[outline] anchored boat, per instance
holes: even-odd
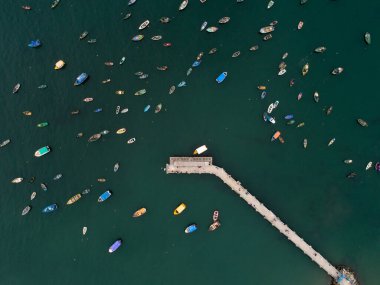
[[[42,211],[42,213],[49,213],[53,212],[58,209],[58,205],[55,203],[50,205],[49,205],[45,207]]]
[[[189,225],[189,226],[185,228],[185,233],[186,233],[188,234],[193,232],[197,230],[197,226],[196,224],[193,224]]]
[[[203,145],[194,150],[193,154],[195,155],[198,154],[198,155],[203,153],[203,152],[207,151],[207,149],[206,145]]]
[[[103,193],[103,194],[99,196],[98,201],[99,203],[103,202],[109,198],[112,194],[111,191],[107,190],[107,191]]]
[[[66,204],[69,205],[70,205],[76,202],[81,198],[81,194],[77,194],[75,195],[68,200]]]
[[[229,74],[226,72],[222,72],[216,79],[217,83],[219,83],[219,84],[223,82],[227,76]]]
[[[76,79],[74,83],[74,86],[77,86],[82,84],[87,80],[88,76],[88,74],[86,73],[81,73]]]
[[[181,204],[177,206],[175,210],[173,212],[174,215],[178,215],[182,213],[186,208],[186,205],[183,203],[181,203]]]
[[[122,244],[122,240],[120,239],[118,240],[117,240],[109,247],[108,252],[111,253],[115,252],[121,245]]]
[[[140,208],[139,210],[135,211],[132,217],[137,218],[135,217],[139,217],[145,214],[146,212],[146,208]]]
[[[40,157],[50,152],[52,150],[48,147],[50,146],[45,146],[41,148],[36,151],[34,155],[36,157]]]
[[[63,60],[59,60],[59,61],[55,63],[55,65],[54,69],[57,70],[61,69],[65,66],[65,62]]]

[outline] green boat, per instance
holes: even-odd
[[[371,44],[371,34],[368,32],[366,32],[364,38],[366,43],[369,45]]]
[[[36,151],[34,155],[36,157],[40,157],[50,152],[51,151],[49,147],[50,146],[45,146],[41,148]]]
[[[37,127],[41,127],[39,128],[44,127],[48,126],[48,122],[43,122],[38,124],[37,123]]]

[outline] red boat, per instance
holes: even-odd
[[[169,47],[173,44],[169,43],[164,43],[163,46],[165,47]]]
[[[219,213],[216,209],[213,214],[213,221],[216,222],[217,221],[219,216]]]
[[[21,6],[22,9],[26,10],[30,10],[33,9],[29,6]]]

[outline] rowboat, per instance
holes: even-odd
[[[149,20],[145,20],[139,27],[138,29],[141,30],[145,29],[149,24],[151,22]]]
[[[36,151],[34,155],[36,157],[40,157],[50,152],[52,150],[48,147],[50,146],[45,146],[41,148]]]
[[[11,182],[11,183],[16,184],[20,183],[24,180],[23,179],[22,177],[17,177],[19,178],[14,178]]]
[[[130,144],[134,143],[136,140],[135,138],[132,138],[128,140],[127,143]]]
[[[113,171],[116,172],[117,172],[120,166],[121,165],[117,162],[114,166]]]
[[[76,79],[74,83],[74,86],[77,86],[82,84],[87,80],[88,76],[88,74],[86,73],[81,73]]]
[[[116,133],[117,134],[122,134],[126,132],[126,128],[121,128],[117,130]]]
[[[193,69],[191,67],[187,70],[186,75],[189,76],[190,75]]]
[[[87,227],[86,226],[82,228],[82,234],[85,235],[86,235],[87,231]]]
[[[212,33],[216,32],[218,29],[218,27],[210,27],[206,29],[207,32]]]
[[[168,42],[164,43],[163,44],[164,47],[168,47],[172,46],[172,43]]]
[[[203,145],[194,150],[193,154],[195,155],[199,154],[198,155],[203,153],[203,152],[207,151],[207,146],[205,145]]]
[[[9,139],[8,139],[4,140],[4,141],[0,143],[0,147],[3,147],[10,143],[12,141]]]
[[[333,138],[329,141],[328,146],[330,146],[335,142],[335,138]]]
[[[37,193],[36,192],[32,192],[30,199],[31,200],[32,200],[36,197]]]
[[[178,215],[182,213],[186,208],[186,205],[183,203],[181,203],[181,204],[177,206],[173,212],[174,215]]]
[[[30,6],[21,6],[22,9],[28,11],[32,9]]]
[[[169,94],[175,93],[174,92],[176,87],[174,85],[172,86],[171,86],[169,90]]]
[[[224,17],[218,20],[220,21],[217,21],[221,24],[224,24],[229,22],[230,21],[230,17]]]
[[[140,96],[145,94],[146,93],[146,89],[142,89],[134,93],[135,96]]]
[[[154,114],[155,113],[157,113],[161,111],[162,107],[162,103],[159,103],[155,108]]]
[[[60,0],[54,0],[52,3],[51,8],[53,9],[59,4]]]
[[[240,51],[237,51],[233,53],[232,55],[233,59],[234,57],[238,57],[240,55]]]
[[[26,206],[22,211],[22,216],[27,215],[30,211],[31,210],[31,206],[27,205],[29,206]]]
[[[326,47],[323,46],[315,48],[314,52],[318,53],[322,53],[326,51],[328,49]]]
[[[120,66],[121,65],[125,62],[126,57],[124,55],[119,62]]]
[[[262,91],[261,95],[260,96],[261,99],[264,99],[266,97],[267,93],[266,91]]]
[[[44,208],[43,207],[42,213],[50,213],[58,209],[58,205],[55,203],[50,205],[49,205]]]
[[[218,220],[219,216],[219,211],[215,210],[213,213],[213,221],[216,222]]]
[[[223,72],[216,78],[216,82],[220,84],[221,83],[224,81],[228,74],[227,72]]]
[[[111,253],[115,252],[121,245],[122,244],[122,240],[120,239],[118,240],[117,240],[109,247],[108,252]]]
[[[70,205],[76,202],[81,198],[81,194],[77,194],[75,195],[68,200],[66,204],[69,205]]]
[[[366,166],[366,170],[369,170],[372,166],[373,164],[371,160],[370,162],[368,162]]]
[[[144,37],[144,35],[137,35],[133,37],[132,40],[133,41],[141,41]]]
[[[278,139],[281,134],[281,132],[280,131],[276,131],[273,135],[271,139],[272,142]]]
[[[303,66],[302,71],[302,75],[304,76],[308,73],[309,69],[309,64],[307,63]]]
[[[86,36],[87,38],[88,32],[89,31],[84,31],[84,33],[83,31],[79,37],[79,40],[81,40],[85,38]]]
[[[141,208],[136,211],[134,213],[132,217],[134,218],[139,217],[145,214],[146,212],[146,208]]]
[[[342,73],[344,69],[341,67],[337,67],[339,68],[334,68],[332,72],[333,75],[338,75]]]
[[[297,97],[297,99],[298,101],[302,99],[303,94],[304,93],[300,92]]]
[[[369,46],[371,43],[371,34],[368,32],[366,32],[364,36],[365,43],[366,42]]]
[[[86,102],[92,102],[94,99],[90,97],[86,97],[88,98],[84,98],[83,101]]]
[[[332,106],[328,107],[328,109],[326,111],[326,115],[330,115],[331,114],[333,110],[333,106]]]
[[[298,30],[302,29],[303,25],[304,25],[303,21],[300,21],[298,24],[297,28]]]
[[[305,124],[306,123],[302,122],[300,123],[295,127],[298,128],[305,126]]]
[[[162,71],[166,71],[168,68],[168,66],[157,66],[156,69]]]
[[[17,93],[19,90],[21,85],[19,84],[21,83],[17,83],[14,87],[12,91],[13,94]]]
[[[26,116],[31,116],[32,114],[32,112],[30,111],[23,111],[23,114]]]
[[[275,30],[275,27],[271,25],[269,26],[268,26],[261,28],[259,32],[262,34],[266,34],[271,32]]]
[[[99,204],[100,203],[103,202],[109,198],[112,194],[108,189],[107,191],[100,195],[98,199]]]
[[[188,0],[184,0],[180,5],[179,7],[179,11],[180,11],[184,10],[187,6],[188,4]]]
[[[201,26],[200,31],[203,31],[206,27],[208,23],[207,22],[206,20],[205,22],[203,22]]]
[[[148,105],[144,107],[144,112],[150,111],[149,110],[151,106],[149,105]]]
[[[320,98],[319,94],[316,90],[313,95],[313,98],[316,103],[318,103],[320,99]]]
[[[59,61],[55,63],[54,69],[57,70],[61,69],[65,66],[65,62],[63,60],[59,60]]]
[[[196,224],[193,224],[189,225],[189,226],[185,228],[185,233],[188,234],[193,232],[197,230],[197,226]]]
[[[100,140],[101,135],[102,134],[98,133],[93,135],[88,139],[88,142],[94,142],[98,140],[99,138]]]
[[[214,231],[220,227],[221,223],[218,221],[216,221],[212,223],[209,227],[208,231]]]
[[[358,119],[357,120],[358,124],[359,124],[364,127],[368,127],[368,123],[364,120],[360,118]]]
[[[303,146],[305,150],[307,147],[308,141],[306,138],[303,140]]]
[[[273,26],[274,26],[278,24],[278,21],[276,20],[274,21],[273,21],[268,25]]]

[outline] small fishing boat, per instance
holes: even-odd
[[[155,108],[154,114],[155,113],[159,113],[161,111],[162,107],[162,103],[159,103]]]
[[[85,226],[82,228],[82,234],[85,235],[86,235],[87,231],[88,228]]]
[[[216,78],[216,82],[220,84],[221,83],[224,81],[228,74],[227,72],[223,72]]]
[[[212,217],[214,222],[216,222],[219,218],[219,211],[217,210],[216,209],[213,213],[213,217]]]
[[[260,90],[266,90],[266,86],[259,85],[257,88]]]
[[[360,118],[358,119],[357,120],[358,124],[359,124],[364,127],[368,127],[368,123],[364,120]]]
[[[22,211],[22,216],[26,215],[30,212],[31,208],[31,206],[29,205],[25,207]]]
[[[250,51],[255,51],[259,49],[259,46],[257,45],[253,45],[255,46],[250,47]]]
[[[87,80],[88,76],[88,74],[86,73],[81,73],[76,79],[74,83],[74,86],[77,86],[82,84]]]
[[[145,214],[146,212],[146,208],[141,208],[139,209],[133,213],[132,217],[134,218],[139,217]]]
[[[164,43],[163,44],[164,47],[168,47],[172,46],[172,43],[168,42]]]
[[[156,68],[156,69],[162,71],[166,71],[168,68],[168,66],[159,66],[157,67]]]
[[[11,182],[11,183],[16,184],[20,183],[24,180],[23,179],[22,177],[17,177],[19,178],[14,178]]]
[[[274,21],[273,21],[268,25],[274,26],[278,24],[278,21],[276,20]]]
[[[114,94],[119,95],[123,95],[124,94],[124,90],[118,90],[114,92],[116,93]]]
[[[121,110],[122,115],[123,114],[128,112],[128,108],[125,108]]]
[[[297,97],[297,99],[298,101],[302,99],[303,94],[304,93],[300,92]]]
[[[169,23],[170,22],[170,18],[168,17],[161,17],[160,20],[161,23],[166,24],[164,23]]]
[[[281,143],[282,143],[286,142],[284,140],[280,135],[278,138]]]
[[[260,29],[259,32],[262,34],[266,34],[271,32],[275,30],[275,27],[271,25],[269,26],[267,26]]]
[[[88,33],[88,31],[85,31],[81,33],[79,37],[79,40],[82,40],[87,37]]]
[[[44,183],[40,183],[40,186],[43,191],[47,191],[48,189],[46,184]]]
[[[28,45],[28,47],[32,48],[36,48],[40,46],[41,46],[41,41],[39,40],[32,40]]]
[[[149,20],[145,20],[139,27],[138,29],[141,30],[145,29],[149,24],[151,22]]]
[[[32,114],[32,112],[30,111],[23,111],[23,114],[26,116],[31,116]]]
[[[95,39],[91,39],[87,41],[89,44],[92,44],[97,42],[97,40]]]
[[[189,76],[191,74],[192,70],[192,68],[189,68],[187,71],[186,75]]]
[[[216,32],[218,29],[218,27],[210,27],[206,29],[207,32],[212,33]]]
[[[37,127],[39,127],[39,128],[48,126],[48,122],[43,122],[38,124],[37,123]]]
[[[206,27],[208,23],[206,22],[208,21],[204,21],[201,26],[200,31],[203,31]]]
[[[192,67],[198,67],[201,63],[201,61],[194,61],[192,65]]]
[[[30,6],[21,6],[22,9],[28,11],[32,9]]]
[[[106,66],[113,66],[114,64],[115,63],[109,61],[104,63]]]
[[[106,181],[106,179],[104,178],[98,178],[97,181],[101,183],[107,182]]]
[[[45,155],[51,151],[52,150],[48,147],[50,146],[45,146],[37,150],[34,154],[35,157],[40,157],[44,155]]]
[[[319,94],[316,90],[313,95],[313,98],[316,103],[318,103],[320,99],[320,98]]]
[[[135,138],[132,138],[128,140],[127,143],[130,144],[134,143],[136,140]]]
[[[288,56],[288,52],[285,52],[282,57],[283,60],[287,58]]]
[[[124,55],[119,62],[120,66],[121,65],[125,62],[126,57]]]
[[[53,177],[53,181],[54,179],[55,181],[60,179],[60,177],[61,179],[63,175],[59,173],[60,174],[58,174]]]
[[[123,20],[125,20],[129,19],[132,15],[132,13],[127,13],[123,18]]]
[[[86,102],[92,102],[94,99],[90,97],[86,97],[88,98],[84,98],[83,101]]]
[[[157,35],[150,38],[153,39],[151,40],[157,41],[162,39],[162,36],[161,35]]]
[[[195,155],[199,154],[198,155],[203,153],[204,152],[208,150],[206,149],[208,149],[206,145],[203,145],[194,150],[193,154]]]
[[[186,205],[183,203],[181,203],[181,204],[177,206],[173,212],[174,215],[178,215],[182,213],[186,208]]]
[[[369,170],[371,167],[372,169],[373,163],[371,160],[370,162],[368,162],[366,166],[366,170]]]
[[[171,86],[169,90],[169,94],[175,93],[174,92],[176,87],[174,85],[172,86]]]
[[[268,2],[267,9],[269,9],[274,5],[274,1],[272,0],[271,0]]]
[[[336,139],[334,138],[333,138],[329,141],[328,146],[330,146],[334,143]]]
[[[150,111],[149,110],[151,106],[149,105],[148,105],[144,107],[144,112]]]
[[[37,193],[35,192],[34,191],[31,195],[30,200],[32,200],[36,197]]]
[[[185,233],[187,234],[192,233],[197,230],[197,226],[196,224],[193,224],[189,225],[189,226],[185,228]]]
[[[347,164],[352,164],[353,162],[353,160],[349,159],[344,160],[344,163]]]
[[[124,134],[126,132],[126,128],[121,128],[117,130],[116,133],[117,134]]]
[[[224,17],[218,20],[220,21],[217,21],[221,24],[224,24],[229,22],[230,21],[230,17]]]
[[[232,56],[234,58],[239,56],[241,52],[239,51],[237,51],[233,53]]]
[[[103,202],[109,198],[112,194],[108,189],[107,191],[100,195],[98,199],[99,204],[100,203]]]
[[[146,93],[146,89],[142,89],[134,93],[135,96],[140,96],[145,94]]]
[[[326,115],[330,115],[331,114],[333,110],[333,106],[330,106],[326,111]]]
[[[272,38],[272,34],[268,34],[264,36],[263,39],[265,41],[270,40]]]
[[[218,221],[214,221],[209,227],[208,231],[214,231],[220,227],[221,223]]]
[[[322,46],[320,47],[318,47],[314,49],[314,52],[318,53],[322,53],[326,51],[328,49],[326,47]]]
[[[55,203],[50,205],[49,205],[44,208],[43,207],[42,213],[49,213],[53,212],[58,209],[58,205]]]
[[[62,69],[65,65],[65,62],[62,60],[60,60],[56,62],[54,68],[56,70]]]
[[[305,138],[303,141],[303,145],[304,149],[306,149],[308,144],[308,140]]]
[[[44,89],[47,88],[47,85],[43,84],[41,85],[40,85],[36,88],[40,89]]]
[[[11,141],[10,139],[8,139],[4,140],[4,141],[0,143],[0,147],[3,147],[9,144]]]
[[[77,194],[75,195],[68,200],[66,204],[69,205],[70,205],[76,202],[81,198],[81,194]]]
[[[188,0],[184,0],[183,3],[182,1],[179,7],[179,11],[180,11],[184,10],[187,6],[188,4]]]
[[[88,139],[88,142],[94,142],[100,139],[101,135],[102,134],[98,133],[93,135]]]
[[[334,68],[332,72],[330,72],[334,75],[338,75],[342,73],[344,69],[341,67],[337,67],[339,68]]]
[[[297,28],[298,30],[302,29],[303,25],[304,25],[303,21],[300,21],[298,24]]]
[[[120,165],[118,162],[114,165],[113,170],[115,172],[117,172],[120,166]]]
[[[122,240],[120,239],[118,240],[117,240],[109,247],[108,252],[111,253],[115,252],[121,245],[122,244]]]
[[[304,76],[308,73],[309,69],[309,64],[307,63],[303,66],[302,71],[302,75]]]
[[[19,90],[21,86],[20,83],[17,83],[14,87],[12,91],[13,94],[17,93]]]
[[[366,32],[364,36],[365,43],[366,42],[369,46],[371,43],[371,34],[368,32]]]
[[[137,0],[130,0],[128,3],[129,6],[133,5],[136,1]]]
[[[112,79],[105,79],[107,80],[103,80],[102,83],[103,84],[109,83],[111,80]]]
[[[281,134],[281,132],[280,131],[276,131],[273,135],[271,139],[272,142],[278,139]]]
[[[141,41],[144,37],[144,35],[137,35],[133,37],[132,40],[133,41],[138,42],[136,41]]]
[[[285,74],[286,73],[286,69],[280,69],[280,71],[278,73],[279,76],[281,76]]]
[[[57,8],[58,3],[59,5],[60,0],[54,0],[52,3],[51,7],[53,10],[56,6]]]
[[[217,52],[217,48],[213,48],[207,53],[212,54],[213,54]]]
[[[180,88],[183,87],[187,86],[185,81],[182,81],[176,86]]]

